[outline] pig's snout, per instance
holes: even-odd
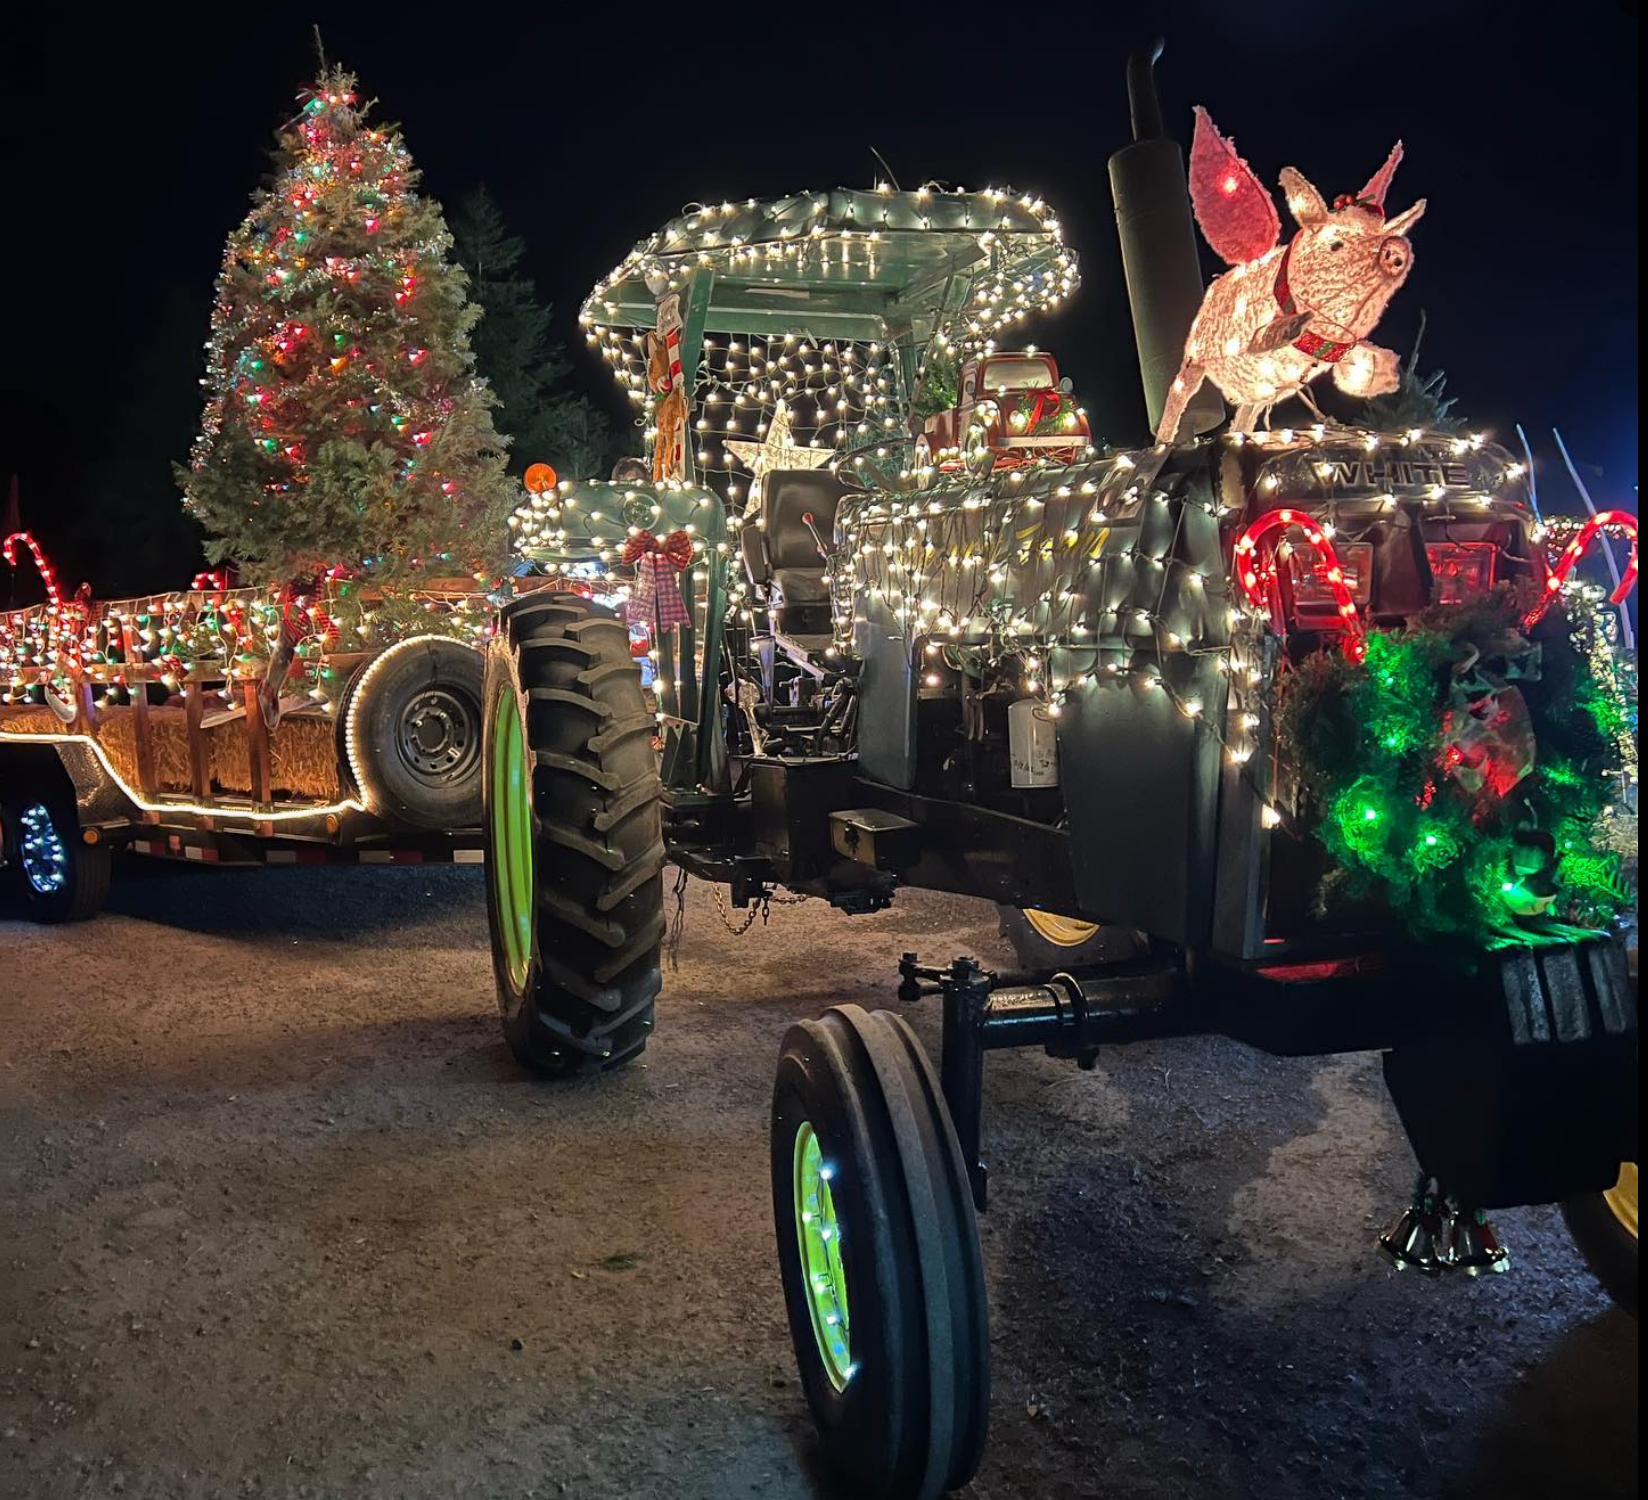
[[[1406,274],[1411,262],[1411,250],[1407,239],[1394,237],[1384,241],[1379,252],[1379,268],[1387,276],[1398,277]]]

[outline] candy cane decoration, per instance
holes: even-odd
[[[1335,548],[1319,525],[1307,514],[1286,508],[1263,514],[1247,526],[1237,539],[1234,557],[1239,580],[1250,601],[1258,608],[1270,609],[1259,570],[1259,549],[1261,541],[1270,536],[1272,548],[1278,539],[1271,534],[1289,526],[1298,526],[1322,563],[1326,579],[1344,624],[1344,652],[1351,660],[1361,661],[1366,653],[1365,626],[1345,579],[1343,567]]]
[[[55,623],[47,625],[46,642],[58,654],[59,665],[73,682],[82,665],[81,635],[88,616],[88,607],[80,598],[65,604],[53,569],[31,532],[19,531],[8,535],[0,545],[0,552],[11,566],[17,567],[17,543],[22,542],[29,550],[49,599],[48,615]],[[59,699],[42,676],[45,701],[62,723],[72,723],[78,716],[78,708],[72,698],[66,702]],[[80,595],[89,597],[89,589],[83,583]]]
[[[1617,527],[1627,534],[1630,546],[1629,562],[1608,600],[1615,605],[1621,605],[1636,585],[1638,574],[1638,517],[1624,510],[1606,510],[1593,515],[1570,542],[1547,576],[1544,596],[1539,605],[1525,617],[1524,628],[1532,627],[1539,620],[1562,589],[1568,576],[1605,527]]]
[[[54,571],[34,537],[28,531],[18,531],[6,537],[0,548],[7,562],[13,567],[17,567],[16,544],[21,541],[30,551],[53,609],[61,609],[62,600]]]

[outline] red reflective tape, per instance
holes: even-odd
[[[1382,954],[1364,954],[1344,958],[1306,961],[1262,966],[1256,971],[1262,978],[1283,983],[1318,982],[1338,978],[1348,978],[1382,971],[1384,966]]]

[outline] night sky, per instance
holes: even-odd
[[[855,17],[853,6],[683,6],[649,19],[643,6],[591,7],[608,25],[505,19],[507,12],[364,7],[322,24],[328,56],[354,69],[382,119],[400,122],[428,193],[448,204],[485,182],[521,235],[586,389],[622,414],[603,369],[575,337],[576,307],[594,280],[685,203],[875,183],[874,145],[906,189],[931,179],[974,188],[1007,184],[1053,203],[1083,261],[1083,288],[1062,314],[1029,334],[1056,353],[1106,439],[1140,442],[1145,423],[1108,192],[1106,158],[1128,135],[1123,66],[1129,48],[1158,30],[1168,38],[1159,74],[1168,128],[1187,143],[1193,103],[1204,103],[1268,185],[1292,162],[1329,195],[1358,189],[1399,135],[1408,147],[1390,208],[1427,196],[1430,210],[1414,232],[1416,268],[1374,338],[1405,354],[1422,308],[1429,314],[1422,369],[1441,366],[1471,423],[1512,442],[1518,419],[1534,434],[1546,509],[1579,510],[1548,434],[1559,425],[1601,504],[1635,503],[1637,452],[1637,5],[1614,0],[1522,5],[1429,3],[941,8]],[[10,21],[5,45],[6,293],[0,475],[21,475],[22,515],[74,582],[88,576],[101,596],[178,585],[197,567],[197,531],[181,515],[169,470],[196,432],[210,297],[224,242],[265,169],[267,145],[314,66],[309,18],[287,9],[213,7],[196,23],[64,9],[65,21]]]

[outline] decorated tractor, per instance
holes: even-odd
[[[987,1201],[980,1107],[986,1054],[1029,1045],[1087,1066],[1109,1044],[1213,1031],[1289,1056],[1375,1049],[1417,1158],[1417,1188],[1381,1242],[1394,1265],[1426,1274],[1481,1274],[1508,1264],[1488,1210],[1560,1201],[1604,1281],[1635,1305],[1637,1006],[1618,925],[1635,904],[1621,855],[1634,852],[1634,698],[1612,605],[1572,570],[1598,539],[1634,538],[1633,517],[1607,512],[1570,537],[1553,564],[1519,463],[1480,437],[1345,428],[1323,418],[1260,430],[1269,408],[1320,375],[1352,367],[1364,394],[1384,388],[1379,358],[1347,366],[1372,324],[1317,310],[1301,277],[1277,293],[1280,252],[1252,239],[1254,292],[1276,297],[1275,335],[1242,324],[1228,355],[1185,363],[1156,325],[1175,318],[1181,345],[1201,299],[1180,153],[1158,128],[1146,63],[1134,73],[1136,140],[1111,163],[1156,446],[949,469],[917,457],[918,417],[938,351],[954,351],[988,383],[994,337],[1074,290],[1077,264],[1044,202],[1003,192],[850,190],[700,207],[642,242],[589,296],[582,321],[647,425],[671,442],[649,482],[560,484],[516,515],[516,547],[551,579],[605,575],[623,614],[553,588],[503,609],[484,687],[489,909],[504,1030],[522,1063],[551,1075],[603,1070],[648,1044],[661,982],[665,861],[752,915],[783,891],[866,914],[917,888],[975,896],[1009,909],[1022,973],[905,955],[899,1000],[941,999],[942,1042],[936,1067],[901,1014],[842,1005],[794,1026],[783,1043],[772,1107],[771,1172],[780,1268],[803,1385],[828,1456],[871,1496],[934,1496],[969,1479],[980,1457],[989,1402],[987,1310],[976,1217]],[[1367,192],[1331,213],[1302,188],[1301,231],[1385,297],[1412,259],[1383,202]],[[632,626],[649,628],[658,698],[645,698],[628,643]],[[1203,381],[1228,389],[1244,420],[1208,437],[1178,434],[1221,421]]]
[[[1380,1242],[1393,1264],[1426,1275],[1477,1275],[1509,1264],[1487,1214],[1500,1206],[1560,1202],[1602,1281],[1635,1308],[1637,999],[1620,930],[1634,907],[1635,705],[1620,605],[1635,575],[1635,518],[1608,511],[1565,533],[1538,520],[1521,466],[1484,438],[1346,427],[1309,408],[1308,383],[1327,375],[1349,397],[1389,391],[1395,362],[1365,340],[1412,268],[1414,210],[1386,213],[1395,154],[1360,193],[1332,204],[1290,171],[1292,238],[1235,150],[1200,116],[1190,168],[1163,132],[1143,59],[1132,73],[1135,137],[1110,163],[1154,446],[1099,450],[1049,355],[997,345],[1076,291],[1079,266],[1046,202],[1003,191],[841,190],[697,207],[640,243],[589,295],[581,320],[647,431],[651,458],[606,482],[543,482],[511,519],[514,552],[536,571],[506,599],[457,587],[411,600],[442,627],[385,645],[372,622],[396,605],[348,579],[306,595],[201,588],[101,606],[59,593],[9,621],[0,738],[5,858],[46,918],[95,910],[116,841],[195,859],[469,857],[484,843],[490,936],[504,1035],[522,1065],[554,1077],[618,1067],[649,1044],[662,980],[665,862],[750,916],[795,896],[869,914],[920,888],[996,903],[1019,970],[993,973],[968,955],[904,955],[898,999],[943,1007],[936,1066],[901,1014],[838,1005],[783,1038],[771,1115],[771,1173],[780,1271],[801,1378],[827,1455],[870,1497],[933,1497],[968,1480],[982,1455],[990,1398],[987,1296],[976,1218],[988,1202],[982,1108],[986,1053],[1029,1045],[1089,1067],[1104,1046],[1213,1032],[1283,1055],[1375,1050],[1416,1156],[1416,1187]],[[1580,579],[1579,561],[1626,538],[1632,558],[1611,598]],[[1231,270],[1203,294],[1188,198]],[[1270,408],[1300,398],[1298,426],[1280,426]]]

